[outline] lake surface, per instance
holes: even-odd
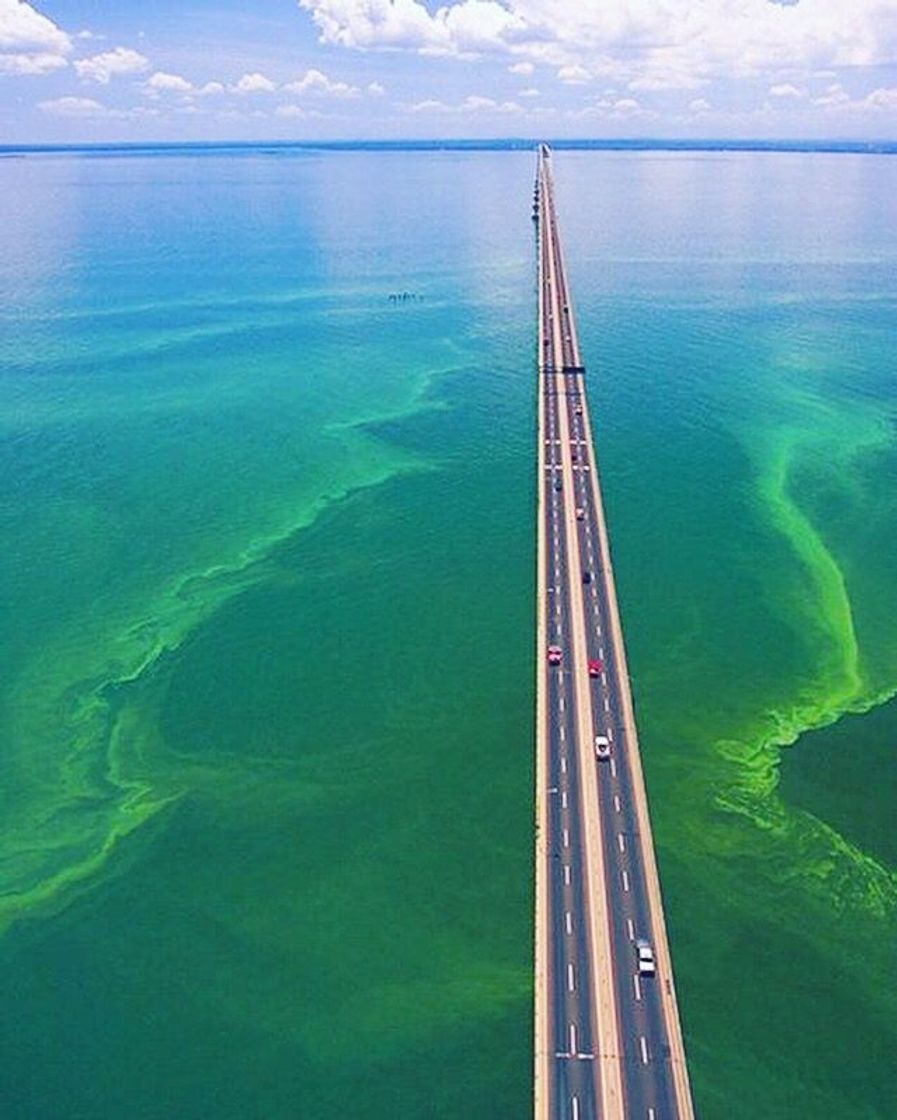
[[[527,1118],[531,1099],[535,265],[529,207],[535,154],[522,151],[49,152],[0,161],[6,214],[0,233],[0,985],[0,1099],[4,1120],[266,1120]],[[843,153],[563,151],[555,159],[558,200],[590,389],[693,1087],[702,1120],[868,1120],[895,1116],[897,868],[893,836],[897,612],[897,158]]]

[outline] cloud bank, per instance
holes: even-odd
[[[23,0],[0,0],[0,73],[27,75],[37,75],[63,68],[67,65],[67,56],[73,47],[70,36],[49,19]]]
[[[629,0],[625,4],[608,0],[540,0],[460,0],[430,12],[420,0],[299,0],[300,7],[310,13],[323,43],[361,50],[401,50],[470,57],[494,54],[517,56],[513,72],[524,73],[527,62],[585,71],[589,76],[640,82],[642,88],[688,88],[718,76],[748,75],[783,67],[871,66],[893,63],[897,57],[897,6],[893,0],[853,0],[849,3],[820,2],[776,3],[765,0]]]

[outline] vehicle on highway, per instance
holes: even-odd
[[[595,738],[595,746],[596,756],[601,760],[609,759],[611,751],[610,742],[607,736],[598,734]]]
[[[583,409],[581,405],[577,404],[574,408],[574,414],[579,416],[583,414]]]
[[[547,654],[548,662],[553,665],[557,665],[561,663],[563,655],[561,647],[554,645],[549,645],[548,647]]]
[[[635,942],[637,954],[639,975],[652,976],[656,974],[656,963],[653,948],[647,940],[643,939],[639,939]]]
[[[556,479],[554,485],[554,489],[558,492],[562,490],[562,483],[561,479]]]
[[[582,576],[582,580],[584,584],[590,584],[592,580],[592,574],[590,570],[584,569]]]
[[[580,521],[584,519],[585,515],[585,510],[581,507],[576,507],[576,519]]]
[[[590,677],[598,677],[602,672],[604,667],[603,662],[599,659],[589,659],[587,663],[588,671]]]

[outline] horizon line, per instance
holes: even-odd
[[[145,140],[0,144],[0,154],[8,155],[62,152],[151,151],[202,149],[256,149],[260,148],[346,150],[356,149],[409,151],[442,150],[530,150],[543,143],[560,150],[653,150],[810,152],[860,154],[897,154],[897,140],[816,139],[712,138],[701,139],[640,137],[591,139],[587,138],[557,139],[510,137],[486,139],[467,138],[314,140],[310,139],[200,140]]]

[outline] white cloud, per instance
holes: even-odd
[[[872,92],[864,99],[862,103],[865,107],[876,110],[897,110],[897,88],[879,88]]]
[[[373,80],[366,88],[368,93],[375,96],[383,96],[386,92],[385,87],[379,82]]]
[[[61,55],[49,53],[21,53],[19,54],[0,54],[0,73],[20,75],[37,75],[46,73],[66,67],[69,62]]]
[[[806,94],[806,90],[798,87],[790,83],[780,83],[770,87],[768,92],[771,96],[779,98],[803,98]]]
[[[40,102],[38,107],[44,112],[61,116],[87,116],[102,115],[106,113],[106,108],[94,99],[74,96],[66,96],[55,99]]]
[[[510,114],[522,112],[522,107],[514,101],[499,102],[492,98],[479,95],[469,95],[459,103],[451,104],[431,99],[424,100],[413,104],[407,107],[413,112],[418,113],[428,112],[451,113],[479,113],[486,112],[504,114]]]
[[[323,96],[340,97],[353,97],[358,95],[358,89],[344,82],[332,80],[319,70],[313,68],[308,70],[302,78],[286,84],[282,87],[285,91],[299,95],[311,93]]]
[[[675,89],[695,89],[705,86],[708,80],[686,70],[661,68],[659,69],[650,69],[629,81],[627,85],[629,89],[653,92]]]
[[[71,50],[71,40],[69,35],[23,0],[0,0],[0,51],[25,52],[42,52],[56,54],[65,54]]]
[[[789,69],[803,71],[888,64],[897,61],[897,13],[894,0],[851,0],[850,4],[804,0],[787,4],[765,0],[660,0],[502,0],[445,0],[433,11],[421,0],[298,0],[301,7],[310,13],[324,43],[359,49],[405,50],[461,56],[492,54],[513,56],[512,65],[550,64],[556,68],[579,67],[643,89],[693,88],[713,78],[745,77]]]
[[[431,54],[437,53],[466,55],[494,51],[501,43],[507,47],[516,36],[526,31],[525,20],[494,0],[462,0],[441,6],[432,15],[419,0],[299,0],[300,6],[310,12],[324,43],[359,49],[409,49]]]
[[[434,112],[444,112],[451,111],[451,107],[443,102],[435,99],[425,99],[409,106],[410,111],[417,113]]]
[[[196,89],[196,93],[201,96],[218,95],[226,92],[226,88],[221,82],[215,81],[209,81],[202,86]]]
[[[284,118],[299,118],[308,116],[307,111],[300,106],[292,104],[279,105],[275,110],[275,115]]]
[[[90,58],[74,61],[74,67],[81,80],[94,81],[103,85],[108,84],[113,76],[117,75],[140,72],[149,68],[149,60],[137,51],[119,46],[113,50],[96,55]]]
[[[540,92],[537,88],[529,87],[519,91],[518,96],[525,98],[534,98],[540,96]]]
[[[703,98],[699,98],[691,101],[688,107],[690,112],[694,114],[700,114],[708,112],[711,108],[710,102]]]
[[[596,101],[581,108],[568,110],[565,115],[568,119],[575,120],[597,119],[618,121],[647,120],[657,119],[658,115],[656,111],[644,108],[636,99],[630,98],[611,99],[603,97]]]
[[[261,92],[272,92],[277,88],[271,80],[261,73],[255,72],[244,74],[232,88],[234,92],[247,94]]]
[[[831,84],[823,95],[814,99],[813,104],[821,107],[842,106],[850,101],[850,97],[843,87],[840,83]]]
[[[852,114],[865,114],[879,112],[894,112],[897,108],[897,87],[887,88],[882,87],[874,90],[862,98],[852,99],[840,84],[833,84],[822,97],[815,99],[814,104],[824,107],[827,111]]]
[[[533,74],[535,68],[533,64],[529,62],[524,61],[512,64],[507,68],[509,73],[520,75],[528,76]]]
[[[67,65],[66,55],[72,50],[72,42],[70,36],[53,22],[23,0],[0,0],[0,74],[19,75],[39,75],[63,68]]]
[[[566,84],[584,84],[591,80],[591,74],[584,67],[577,65],[567,65],[559,68],[557,76],[560,81]]]
[[[128,109],[112,108],[92,98],[76,96],[65,96],[40,102],[37,107],[46,114],[69,118],[89,118],[119,120],[155,119],[161,117],[161,111],[154,106],[138,105]]]
[[[470,96],[465,99],[461,106],[461,112],[479,112],[486,111],[504,114],[512,114],[522,112],[522,107],[516,102],[509,100],[498,102],[491,98],[485,97]]]
[[[190,93],[194,91],[194,85],[182,76],[161,71],[157,71],[146,81],[146,87],[149,91],[160,92]]]

